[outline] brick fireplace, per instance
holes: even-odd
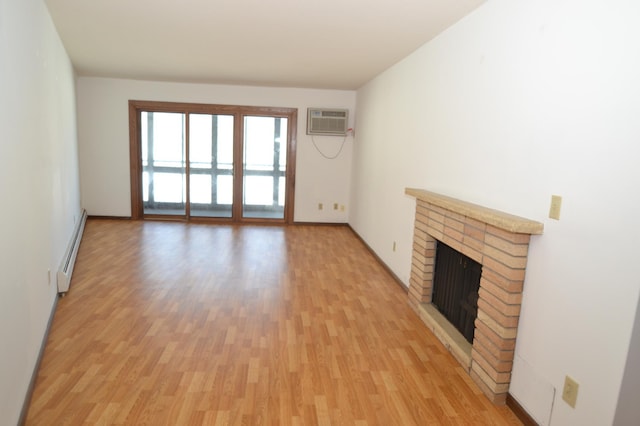
[[[409,294],[409,303],[425,323],[451,352],[487,396],[496,404],[503,404],[506,399],[510,382],[530,236],[542,234],[544,224],[423,190],[407,188],[405,193],[416,198],[416,206]],[[468,343],[462,336],[437,310],[431,303],[436,247],[436,241],[441,241],[482,265],[477,315],[473,343]]]

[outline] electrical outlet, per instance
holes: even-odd
[[[551,203],[549,213],[549,218],[556,219],[554,220],[559,220],[560,218],[560,213],[562,201],[562,197],[558,195],[552,195],[551,199]]]
[[[343,212],[345,211],[345,206],[343,205],[340,206],[340,211]]]
[[[334,210],[338,210],[339,203],[338,205],[338,203],[334,203],[333,208]]]
[[[579,384],[569,376],[565,376],[564,388],[563,389],[562,398],[567,404],[573,408],[575,408],[576,403],[578,394]]]
[[[394,240],[393,245],[392,251],[395,252],[396,250],[396,240],[395,242]]]
[[[323,210],[323,203],[318,203],[318,210]]]
[[[47,271],[48,275],[48,284],[50,287],[51,283],[51,271],[50,269]]]

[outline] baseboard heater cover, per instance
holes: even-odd
[[[83,209],[80,221],[78,221],[71,240],[68,246],[58,271],[57,274],[57,279],[58,293],[64,295],[69,289],[71,278],[84,229],[87,217],[86,210]]]

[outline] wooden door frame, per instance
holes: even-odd
[[[144,111],[153,112],[164,112],[230,115],[234,115],[234,194],[232,218],[207,218],[203,217],[191,218],[187,216],[187,220],[194,220],[206,222],[286,223],[292,225],[294,218],[295,184],[297,129],[297,108],[241,106],[229,105],[165,102],[138,100],[129,100],[129,140],[131,208],[131,219],[140,220],[144,219],[142,195],[142,158],[140,113]],[[243,116],[262,116],[288,118],[287,129],[288,133],[286,179],[284,219],[241,218],[242,200],[237,200],[239,192],[235,190],[236,185],[243,185],[243,172],[242,167],[236,167],[236,158],[242,159],[243,139]]]

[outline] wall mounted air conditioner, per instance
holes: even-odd
[[[348,126],[348,110],[344,109],[312,108],[308,108],[307,125],[307,134],[312,135],[339,135],[343,136],[347,134]]]

